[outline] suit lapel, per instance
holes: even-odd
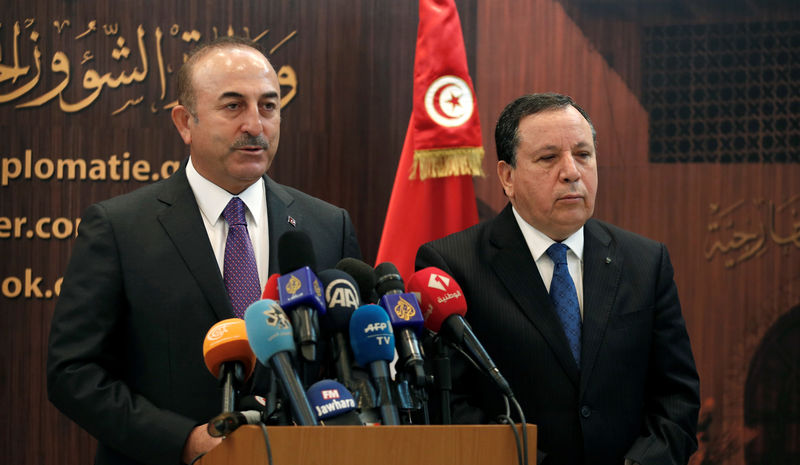
[[[589,220],[584,229],[584,272],[583,276],[584,306],[581,359],[582,359],[580,393],[584,392],[596,362],[599,349],[604,337],[618,287],[623,265],[621,256],[617,253],[615,245],[607,232],[597,221]]]
[[[185,166],[164,182],[164,188],[157,198],[168,207],[158,215],[158,219],[186,264],[219,320],[233,317],[233,311],[212,249],[193,193],[186,177]]]
[[[269,274],[279,273],[278,252],[278,240],[283,233],[295,229],[297,223],[302,224],[303,219],[300,213],[292,211],[291,206],[294,200],[291,194],[282,186],[272,180],[268,176],[264,175],[266,190],[267,202],[269,237]],[[289,222],[293,220],[295,224]]]
[[[579,371],[570,351],[568,343],[557,315],[553,308],[537,267],[509,205],[494,221],[490,235],[490,241],[497,248],[497,252],[490,260],[491,266],[517,304],[519,308],[533,324],[552,349],[558,361],[573,383],[578,387]]]

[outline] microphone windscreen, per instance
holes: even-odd
[[[354,278],[360,291],[361,300],[361,304],[374,303],[377,299],[373,297],[376,283],[376,278],[375,271],[371,266],[360,260],[348,257],[340,260],[334,268],[344,271]]]
[[[424,318],[420,309],[416,295],[412,293],[399,293],[397,294],[386,294],[380,300],[380,305],[387,313],[394,329],[407,328],[411,328],[418,336],[421,335],[424,324]]]
[[[327,308],[325,322],[328,329],[333,332],[349,332],[349,322],[352,314],[359,306],[359,288],[355,281],[350,275],[343,271],[334,269],[320,271],[319,276],[324,292]]]
[[[273,273],[275,274],[270,275],[267,282],[264,287],[261,299],[279,300],[278,285],[278,278],[281,276],[277,273]]]
[[[255,356],[250,346],[244,320],[237,318],[231,318],[216,323],[208,331],[203,344],[203,352],[205,364],[214,377],[218,379],[221,364],[225,362],[241,362],[247,379],[252,373],[255,366]]]
[[[241,397],[238,401],[238,405],[237,409],[241,411],[256,410],[254,411],[265,412],[267,408],[266,403],[267,403],[267,399],[261,396],[255,395],[249,395]]]
[[[304,266],[282,275],[278,279],[278,292],[280,297],[279,302],[282,308],[290,311],[301,305],[312,308],[322,315],[326,314],[326,306],[323,295],[322,286],[319,280],[312,270],[308,266]]]
[[[257,301],[250,305],[245,312],[244,322],[251,349],[257,358],[262,364],[267,365],[274,354],[285,351],[295,354],[295,346],[291,323],[277,302],[267,299]]]
[[[307,266],[313,270],[316,270],[316,259],[312,243],[310,238],[305,232],[294,230],[290,230],[281,235],[278,241],[278,262],[280,274],[282,275],[298,269],[302,267]]]
[[[401,293],[405,291],[403,279],[395,265],[389,262],[385,262],[376,266],[375,270],[376,280],[376,290],[379,296],[382,296],[390,292],[397,292]]]
[[[389,317],[384,309],[378,305],[370,304],[359,307],[350,318],[350,340],[356,362],[366,368],[371,362],[382,360],[389,362],[393,361],[395,348],[394,335]]]
[[[419,295],[419,303],[424,319],[424,326],[434,332],[438,333],[444,320],[454,314],[464,316],[468,308],[461,288],[455,280],[441,269],[434,267],[428,267],[414,273],[408,281],[408,291]]]
[[[344,415],[356,409],[356,403],[351,393],[340,383],[333,380],[324,379],[317,382],[310,386],[306,393],[310,404],[316,415],[319,420],[327,420]],[[359,420],[356,424],[362,424]]]

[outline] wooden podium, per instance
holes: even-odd
[[[274,465],[341,465],[364,464],[399,465],[476,465],[480,464],[505,465],[518,465],[517,449],[513,433],[508,425],[451,425],[445,426],[327,426],[302,427],[296,426],[267,427]],[[262,429],[257,426],[242,426],[197,462],[202,465],[223,465],[268,464]],[[528,424],[526,428],[528,440],[528,464],[536,464],[536,426]]]

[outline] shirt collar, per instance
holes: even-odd
[[[202,176],[194,167],[190,156],[187,164],[186,173],[188,181],[197,201],[201,213],[209,224],[213,226],[221,219],[221,215],[230,200],[234,195]],[[265,189],[263,177],[236,196],[240,197],[251,215],[254,222],[254,226],[258,226],[263,220],[263,209],[259,207],[265,200]]]
[[[525,221],[519,214],[516,209],[512,205],[512,211],[530,251],[535,261],[537,261],[545,254],[547,250],[555,241]],[[583,232],[584,228],[583,225],[580,229],[561,242],[569,248],[578,258],[582,262],[583,260],[584,236]]]

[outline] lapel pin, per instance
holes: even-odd
[[[295,219],[291,216],[288,216],[287,221],[290,224],[294,227],[296,227],[296,223]]]
[[[610,264],[612,261],[611,257],[606,257],[605,259],[605,263],[608,264]]]

